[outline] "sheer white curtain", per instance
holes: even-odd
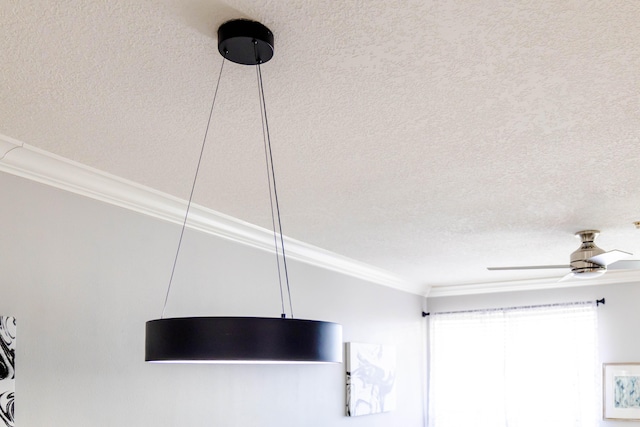
[[[429,321],[429,427],[595,427],[599,416],[597,400],[599,374],[597,360],[597,310],[595,302],[453,313],[431,314]]]

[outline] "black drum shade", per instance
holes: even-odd
[[[151,320],[146,323],[145,362],[182,363],[342,363],[342,328],[339,324],[328,322],[297,319],[245,317],[188,317]]]

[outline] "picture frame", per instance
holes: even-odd
[[[603,363],[603,420],[611,420],[640,421],[640,363],[631,362],[633,363]]]
[[[395,410],[396,406],[396,389],[395,385],[396,375],[396,346],[390,345],[349,342],[345,344],[346,360],[346,416],[352,417],[366,415],[378,414]]]
[[[15,371],[16,341],[16,321],[15,317],[9,316],[0,316],[0,427],[14,427],[15,423]]]

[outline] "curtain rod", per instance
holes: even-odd
[[[433,313],[427,312],[422,311],[422,317],[430,316],[432,314],[445,314],[464,313],[468,313],[488,311],[505,311],[518,309],[533,308],[549,307],[571,305],[576,305],[591,304],[595,301],[583,301],[581,302],[560,303],[550,304],[532,305],[524,306],[520,306],[501,308],[482,309],[464,310],[457,311],[437,312]],[[605,298],[595,300],[596,306],[603,305],[605,304]]]

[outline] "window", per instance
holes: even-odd
[[[596,302],[453,313],[431,314],[429,322],[429,427],[595,427],[598,419],[597,391],[598,377],[597,354],[597,319]]]

